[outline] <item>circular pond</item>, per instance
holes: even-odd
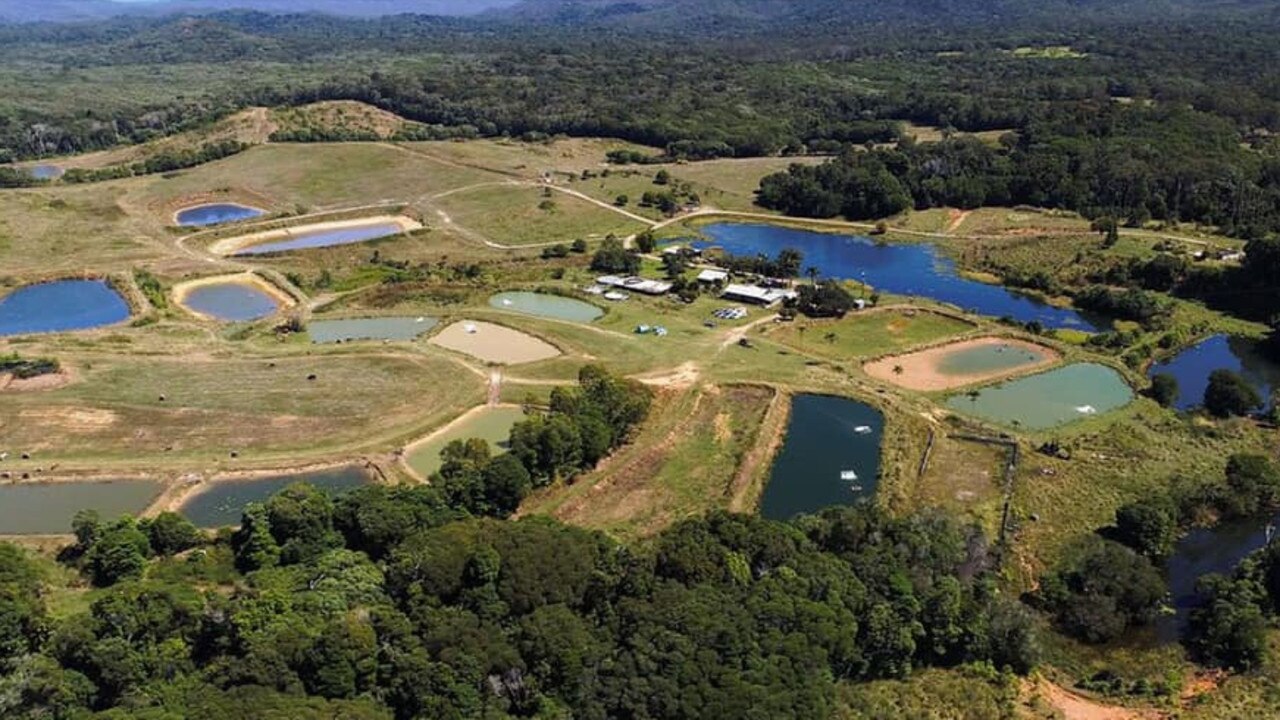
[[[103,280],[63,280],[23,287],[0,299],[0,337],[24,334],[82,330],[110,325],[126,320],[131,311],[125,299]]]
[[[281,308],[278,300],[268,293],[248,282],[228,281],[196,285],[180,295],[180,303],[196,313],[224,321],[241,322],[256,320],[275,314]]]
[[[490,298],[489,303],[492,307],[537,316],[574,322],[589,323],[603,316],[604,310],[589,303],[557,295],[529,292],[503,292]]]
[[[240,221],[263,216],[266,212],[260,209],[233,203],[214,203],[190,207],[179,211],[176,216],[177,225],[188,227],[201,227]]]

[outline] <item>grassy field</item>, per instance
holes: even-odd
[[[443,164],[394,146],[374,143],[344,144],[274,144],[253,148],[238,155],[184,172],[171,179],[157,178],[147,183],[145,189],[129,198],[133,207],[166,213],[191,198],[200,197],[212,191],[237,191],[270,200],[272,211],[312,211],[387,202],[414,203],[438,193],[494,179],[486,172]]]
[[[576,197],[546,189],[517,186],[488,186],[451,194],[437,199],[432,203],[454,222],[497,244],[511,246],[569,243],[576,239],[601,239],[610,234],[623,237],[645,229],[640,223]]]
[[[185,463],[236,466],[229,454],[234,451],[245,461],[288,459],[388,445],[404,436],[429,427],[484,398],[482,380],[447,360],[429,357],[351,356],[331,353],[323,357],[289,357],[250,359],[223,357],[84,357],[72,361],[78,380],[62,390],[5,397],[5,420],[0,423],[0,445],[31,453],[39,463],[88,468],[135,463],[143,457],[156,468]]]
[[[902,310],[890,307],[846,316],[840,320],[812,320],[802,319],[795,322],[777,325],[769,330],[767,335],[770,339],[804,353],[835,360],[876,357],[970,333],[976,329],[974,325],[945,315],[911,309]]]

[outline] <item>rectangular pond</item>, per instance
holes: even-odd
[[[1178,381],[1179,394],[1174,406],[1179,410],[1189,410],[1201,405],[1212,372],[1221,368],[1240,374],[1259,394],[1267,404],[1272,389],[1280,387],[1280,365],[1267,358],[1255,342],[1245,338],[1222,335],[1216,335],[1180,352],[1172,358],[1152,365],[1147,375],[1170,374]]]
[[[489,303],[491,307],[531,315],[588,324],[604,315],[604,310],[589,303],[557,295],[531,292],[504,292],[490,298]]]
[[[1079,363],[1047,372],[953,396],[945,402],[949,408],[1007,426],[1035,430],[1048,429],[1124,407],[1133,399],[1133,391],[1116,370],[1099,364]]]
[[[44,534],[68,534],[72,532],[71,523],[77,511],[89,509],[97,511],[102,518],[108,520],[124,515],[137,515],[146,509],[162,490],[162,483],[150,480],[104,480],[92,481],[25,483],[0,485],[0,534],[13,535]]]
[[[412,447],[406,456],[405,461],[411,469],[421,477],[428,478],[438,470],[441,464],[440,453],[451,441],[478,438],[486,440],[495,454],[505,452],[511,429],[517,423],[525,419],[524,411],[518,407],[487,407],[475,412],[463,421],[425,442]]]
[[[256,502],[262,502],[292,484],[299,482],[307,483],[327,492],[336,494],[372,482],[372,478],[360,467],[348,466],[342,468],[297,474],[288,474],[251,478],[214,481],[186,500],[178,511],[200,527],[209,528],[240,525],[245,505]]]
[[[393,221],[352,227],[315,230],[291,234],[289,239],[265,243],[244,248],[236,252],[235,256],[248,256],[359,243],[403,233],[402,227]]]
[[[130,317],[130,307],[123,297],[104,280],[61,280],[22,287],[0,298],[0,337],[32,333],[62,332],[95,328],[122,322]]]
[[[313,320],[307,323],[307,331],[312,343],[319,344],[338,343],[365,340],[410,341],[431,330],[439,323],[437,319],[424,316],[416,317],[392,317],[321,320]]]
[[[888,293],[929,298],[991,317],[1009,317],[1023,323],[1037,321],[1047,328],[1071,328],[1095,332],[1100,325],[1075,310],[1052,306],[1000,286],[975,281],[959,276],[953,263],[930,244],[878,244],[865,237],[825,233],[763,224],[711,224],[700,230],[709,240],[692,243],[697,248],[719,247],[732,254],[752,256],[763,254],[771,257],[787,247],[802,252],[804,267],[815,267],[823,277],[861,281]]]
[[[785,521],[799,514],[816,512],[830,506],[849,505],[873,497],[878,483],[884,419],[880,412],[866,404],[845,398],[806,394],[794,396],[791,403],[791,413],[784,443],[774,462],[760,502],[760,514],[766,518]]]

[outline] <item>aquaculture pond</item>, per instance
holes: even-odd
[[[1052,428],[1122,407],[1133,399],[1133,392],[1120,374],[1113,369],[1100,364],[1080,363],[1024,378],[953,396],[945,403],[952,409],[1008,426],[1039,430]]]
[[[313,343],[320,344],[368,340],[410,341],[434,328],[439,322],[434,318],[418,316],[416,317],[392,317],[320,320],[314,320],[308,323],[307,331]]]
[[[388,222],[342,228],[320,229],[289,234],[288,239],[269,242],[244,248],[234,254],[241,256],[250,256],[304,249],[319,248],[358,243],[402,233],[402,227],[396,223]]]
[[[1041,363],[1054,356],[1049,351],[1033,349],[1024,343],[999,342],[995,343],[973,344],[947,353],[940,358],[936,366],[938,372],[945,375],[964,376],[1003,372]]]
[[[63,280],[22,287],[0,298],[0,337],[24,334],[81,330],[114,324],[127,319],[131,310],[125,299],[103,280]]]
[[[28,167],[27,172],[30,176],[38,180],[53,180],[61,177],[64,172],[62,168],[54,165],[41,164]]]
[[[186,501],[180,508],[180,512],[198,526],[207,528],[239,525],[245,506],[250,503],[264,501],[281,490],[297,482],[305,482],[321,490],[335,494],[350,490],[372,482],[371,477],[356,465],[334,469],[309,473],[280,475],[246,479],[225,480],[213,482]]]
[[[504,292],[490,298],[489,303],[492,307],[537,316],[583,323],[589,323],[603,316],[604,310],[589,303],[557,295],[528,292]]]
[[[881,439],[885,422],[880,412],[864,403],[842,398],[818,395],[797,395],[792,399],[790,419],[784,443],[774,463],[760,503],[760,514],[769,519],[786,520],[802,513],[813,513],[830,506],[849,505],[873,497],[878,483]]]
[[[269,316],[277,312],[279,308],[279,302],[268,293],[248,283],[232,281],[223,283],[209,284],[192,288],[182,299],[182,303],[187,307],[197,312],[220,320],[236,322],[250,321]]]
[[[444,447],[454,440],[474,438],[487,440],[495,453],[505,452],[512,427],[526,417],[523,410],[517,407],[486,407],[468,416],[466,420],[451,427],[446,431],[432,437],[427,441],[411,448],[405,461],[420,477],[427,478],[438,470],[441,464],[440,454]]]
[[[1271,390],[1280,386],[1280,366],[1265,357],[1255,342],[1244,338],[1222,335],[1216,335],[1181,352],[1169,360],[1154,364],[1149,371],[1150,376],[1163,373],[1172,375],[1178,380],[1179,394],[1175,406],[1178,410],[1187,410],[1201,405],[1210,374],[1217,369],[1227,369],[1238,373],[1258,391],[1264,402],[1268,402]]]
[[[233,203],[216,203],[196,206],[184,209],[178,212],[176,218],[179,226],[208,226],[251,219],[265,215],[265,211],[260,209]]]
[[[1210,574],[1230,575],[1242,559],[1266,545],[1268,524],[1280,526],[1280,514],[1273,517],[1230,520],[1209,528],[1199,528],[1191,531],[1179,541],[1165,565],[1165,571],[1176,615],[1161,617],[1157,624],[1157,634],[1160,640],[1167,642],[1176,641],[1187,626],[1190,612],[1204,602],[1204,596],[1197,592],[1197,583],[1203,577]]]
[[[692,246],[701,249],[719,247],[734,255],[775,255],[784,248],[793,248],[803,253],[803,266],[816,268],[823,277],[862,281],[881,291],[902,295],[932,298],[985,316],[1010,317],[1022,323],[1036,321],[1048,328],[1071,328],[1095,332],[1100,326],[1075,310],[1055,307],[998,286],[967,279],[959,276],[953,263],[930,244],[878,244],[865,237],[825,233],[761,224],[713,224],[700,229],[709,240],[695,241]]]
[[[26,483],[0,485],[0,534],[11,535],[46,534],[70,534],[72,518],[78,511],[87,509],[96,510],[103,519],[113,519],[121,515],[142,513],[160,493],[162,484],[147,480],[104,480],[92,481]]]

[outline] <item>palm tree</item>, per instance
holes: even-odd
[[[812,285],[816,288],[817,280],[819,276],[819,270],[813,266],[809,266],[805,272],[806,276],[811,280]]]

